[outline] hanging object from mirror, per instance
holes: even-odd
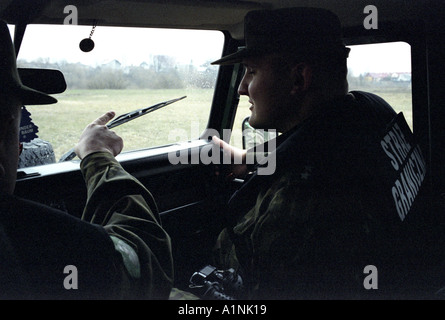
[[[95,21],[91,31],[90,34],[89,38],[82,39],[79,45],[80,49],[84,52],[89,52],[93,50],[94,46],[95,45],[93,40],[91,39],[96,27],[97,23],[96,21]]]

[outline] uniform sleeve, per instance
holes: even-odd
[[[319,294],[354,290],[362,290],[363,267],[356,269],[357,264],[361,259],[354,245],[345,245],[351,243],[362,244],[360,236],[362,230],[356,218],[345,212],[357,212],[359,202],[353,193],[341,191],[327,195],[317,189],[312,189],[304,182],[305,172],[301,172],[304,178],[297,182],[284,178],[273,186],[259,194],[255,205],[238,223],[233,229],[232,238],[229,242],[225,231],[219,237],[218,257],[224,268],[240,266],[243,279],[250,284],[249,296],[253,298],[270,299],[325,298]],[[345,208],[346,203],[349,208]]]
[[[168,299],[173,283],[173,269],[171,241],[169,236],[162,227],[156,204],[150,192],[136,179],[124,170],[117,160],[110,154],[103,152],[97,152],[85,157],[81,163],[81,170],[87,186],[87,202],[81,219],[103,226],[110,236],[117,252],[119,252],[122,259],[116,262],[121,272],[120,280],[122,298]]]

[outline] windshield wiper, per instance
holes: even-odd
[[[168,105],[183,99],[187,97],[182,95],[182,97],[166,101],[147,107],[135,110],[121,115],[106,125],[110,129],[116,127],[130,121],[154,111],[164,107]],[[72,148],[60,158],[59,162],[68,161],[73,159],[76,155],[73,148]]]
[[[143,108],[123,114],[118,117],[106,125],[109,129],[113,128],[120,125],[144,115],[164,107],[168,105],[183,99],[187,97],[185,96],[182,97],[162,102],[149,107]]]

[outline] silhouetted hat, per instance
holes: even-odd
[[[273,10],[257,10],[247,13],[244,20],[244,34],[245,46],[239,48],[238,52],[225,56],[211,64],[224,65],[238,63],[247,57],[260,56],[271,53],[288,52],[299,54],[340,56],[347,57],[350,49],[345,47],[342,40],[342,35],[341,24],[337,16],[329,10],[319,8],[301,7],[285,8]]]
[[[23,105],[36,105],[57,103],[56,99],[44,93],[23,85],[19,76],[16,65],[16,57],[14,47],[12,43],[10,33],[6,23],[0,19],[0,93],[11,95],[18,97]]]

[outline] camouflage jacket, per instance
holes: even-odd
[[[363,284],[366,280],[365,267],[371,265],[378,269],[379,297],[389,295],[398,283],[394,276],[395,272],[403,273],[400,264],[394,261],[409,261],[401,242],[406,239],[399,240],[400,220],[393,208],[387,187],[393,183],[380,167],[383,158],[380,143],[389,123],[396,115],[393,109],[377,96],[364,93],[356,93],[362,102],[350,95],[330,103],[320,112],[290,131],[277,138],[275,151],[276,171],[271,175],[252,175],[232,197],[228,206],[228,217],[229,225],[220,235],[217,241],[215,255],[217,267],[224,268],[234,267],[242,276],[248,291],[243,297],[252,299],[349,298],[375,297],[377,290],[370,290]]]
[[[126,172],[116,160],[109,153],[98,152],[90,155],[81,161],[81,170],[87,184],[88,196],[82,219],[103,226],[113,241],[116,251],[120,253],[123,263],[118,265],[121,271],[117,286],[118,290],[116,295],[125,298],[143,298],[168,299],[173,283],[173,267],[170,237],[162,228],[156,205],[150,192],[136,179]]]
[[[0,299],[6,299],[154,299],[168,299],[173,281],[173,270],[170,238],[162,228],[153,198],[146,188],[124,170],[116,160],[108,153],[98,152],[85,157],[80,164],[87,185],[88,197],[82,219],[49,206],[8,194],[0,193]]]

